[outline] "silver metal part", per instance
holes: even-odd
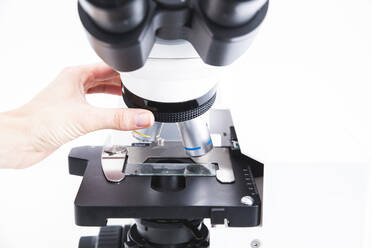
[[[254,204],[254,199],[250,196],[243,196],[241,199],[241,203],[246,205],[251,206]]]
[[[209,164],[180,163],[139,163],[137,164],[126,164],[124,172],[126,176],[154,176],[152,175],[161,176],[212,176],[212,177],[216,176],[216,172],[217,166],[211,163]]]
[[[160,138],[160,134],[162,129],[163,123],[157,122],[155,122],[151,127],[143,129],[136,130],[132,131],[133,135],[133,137],[142,142],[152,142],[156,141]]]
[[[219,225],[221,224],[211,224],[212,229],[213,228],[217,228],[219,227],[228,228],[229,226],[229,220],[225,218],[224,220],[224,224]]]
[[[239,143],[236,141],[232,141],[232,149],[237,150],[241,149],[240,148]]]
[[[252,248],[260,248],[261,246],[261,241],[257,239],[256,239],[252,241],[250,245],[251,247]]]
[[[103,147],[103,149],[101,159],[102,168],[106,179],[111,182],[119,182],[123,180],[125,176],[123,169],[127,159],[127,148],[123,146],[105,146],[107,147]]]
[[[211,138],[209,129],[206,123],[202,117],[198,117],[187,121],[178,123],[178,127],[182,137],[183,144],[187,154],[193,157],[201,156],[209,152],[213,147],[212,139]]]
[[[138,147],[134,146],[127,147],[128,155],[127,164],[141,164],[145,163],[148,158],[156,159],[157,158],[167,158],[167,160],[172,160],[176,161],[179,159],[189,158],[181,142],[168,142],[166,140],[162,146],[158,146],[153,144],[149,144],[148,146],[142,146]],[[209,152],[203,156],[199,157],[193,157],[191,160],[197,164],[205,164],[216,163],[218,168],[216,172],[216,178],[219,182],[224,183],[231,183],[235,181],[230,154],[230,148],[224,147],[217,147]]]
[[[213,134],[218,134],[220,137],[220,145],[218,146],[228,147],[232,147],[232,129],[230,129],[234,126],[231,115],[229,110],[225,109],[212,109],[210,110],[209,111],[209,125],[210,133]]]
[[[128,171],[132,164],[145,164],[149,158],[166,158],[174,160],[188,158],[193,162],[200,165],[216,163],[216,167],[215,176],[218,181],[222,183],[231,183],[235,181],[230,152],[234,147],[231,137],[231,128],[233,125],[229,110],[213,110],[209,111],[210,125],[211,132],[219,135],[221,140],[219,145],[203,156],[190,158],[190,155],[184,148],[179,130],[179,126],[175,123],[157,123],[158,127],[161,126],[160,130],[162,138],[157,139],[156,142],[139,141],[141,146],[106,146],[102,153],[102,166],[106,179],[111,182],[120,182],[125,176],[124,172],[129,163]],[[258,188],[262,190],[262,182],[258,181]],[[184,163],[172,162],[172,165],[177,164],[188,164]],[[204,127],[208,129],[204,121]],[[135,176],[140,176],[140,172]]]

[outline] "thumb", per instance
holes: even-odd
[[[105,108],[93,108],[90,117],[88,122],[90,127],[89,130],[94,131],[104,129],[113,129],[126,131],[150,127],[154,122],[154,116],[150,111],[142,109],[119,108],[115,109]]]

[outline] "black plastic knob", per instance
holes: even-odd
[[[248,23],[263,6],[268,0],[201,0],[200,5],[203,11],[208,18],[213,22],[222,26],[227,27],[236,27]]]
[[[119,33],[124,33],[134,29],[143,21],[146,16],[148,5],[148,0],[79,0],[79,4],[95,23],[102,29],[108,32]]]
[[[120,248],[122,247],[122,243],[123,227],[121,226],[105,226],[100,228],[100,231],[98,236],[89,236],[81,237],[79,243],[79,248]]]
[[[98,242],[97,247],[102,248],[121,248],[122,246],[122,233],[123,229],[122,226],[104,226],[106,227],[101,227],[98,237]]]
[[[94,248],[96,247],[97,237],[95,236],[83,236],[85,237],[81,237],[79,243],[78,247],[81,248]]]

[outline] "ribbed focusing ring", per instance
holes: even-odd
[[[182,122],[190,120],[200,116],[205,113],[211,108],[215,101],[216,97],[216,93],[215,89],[211,89],[208,93],[196,99],[190,101],[175,103],[167,103],[151,101],[140,97],[132,93],[128,89],[123,86],[123,98],[126,105],[130,108],[140,108],[150,110],[154,115],[155,121],[165,123],[171,123]]]
[[[216,96],[215,94],[213,97],[204,104],[194,109],[188,110],[181,112],[166,113],[162,112],[153,112],[156,121],[161,122],[166,122],[170,123],[181,122],[193,119],[203,114],[209,110],[212,106],[215,100]]]

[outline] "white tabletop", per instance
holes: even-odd
[[[245,153],[265,163],[263,227],[249,229],[216,229],[212,231],[212,247],[248,247],[252,239],[260,239],[264,247],[319,247],[371,247],[372,243],[368,236],[372,230],[371,175],[368,163],[371,157],[372,141],[372,32],[371,1],[314,1],[283,0],[271,2],[268,16],[251,48],[231,69],[220,85],[221,106],[232,108],[233,117],[242,148]],[[89,45],[77,15],[76,0],[54,1],[0,0],[0,111],[18,107],[29,100],[52,80],[64,66],[93,62],[99,60]],[[81,179],[68,175],[67,154],[72,147],[82,145],[101,145],[108,131],[101,131],[81,138],[64,146],[38,165],[30,169],[19,171],[0,171],[0,247],[12,248],[19,247],[58,248],[77,247],[78,238],[82,235],[95,234],[98,229],[77,227],[74,223],[73,201]],[[118,100],[113,97],[99,96],[90,96],[88,101],[100,106],[114,106]]]

